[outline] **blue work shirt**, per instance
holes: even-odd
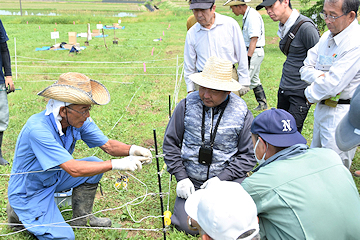
[[[6,32],[1,20],[0,21],[0,43],[3,43],[9,40],[9,39]],[[3,68],[1,52],[0,50],[0,69],[1,67],[0,76],[0,84],[4,84],[5,82],[4,74],[3,72]]]
[[[43,200],[43,197],[55,191],[55,187],[64,175],[64,170],[54,171],[45,171],[48,170],[60,169],[59,165],[73,159],[72,154],[77,140],[83,140],[90,148],[102,146],[109,140],[89,117],[81,128],[76,128],[71,126],[66,128],[66,134],[60,137],[54,118],[53,114],[45,115],[45,111],[30,117],[22,129],[18,137],[16,145],[14,159],[11,174],[15,174],[10,177],[8,189],[8,194],[11,205],[20,208],[25,211],[28,217],[34,216],[35,212],[40,210],[38,205],[37,204]],[[46,172],[18,174],[33,171],[41,171],[42,169]],[[32,206],[34,203],[38,206]]]

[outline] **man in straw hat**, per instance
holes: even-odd
[[[360,84],[356,90],[351,100],[350,104],[350,108],[338,125],[336,129],[335,138],[336,136],[336,143],[340,150],[345,151],[355,148],[360,145]],[[354,174],[356,177],[360,177],[360,170],[356,170]]]
[[[246,53],[246,49],[241,31],[238,23],[233,18],[219,14],[215,12],[216,7],[215,0],[191,0],[190,9],[193,13],[197,21],[188,31],[186,37],[184,51],[184,76],[188,93],[197,90],[197,87],[189,77],[191,74],[203,71],[205,63],[210,56],[214,56],[231,61],[233,65],[233,78],[243,85],[235,94],[244,95],[249,89],[250,82],[248,74],[248,63]],[[239,65],[235,69],[235,64]]]
[[[267,102],[265,92],[262,85],[259,77],[260,69],[261,64],[264,58],[265,34],[264,22],[260,14],[254,9],[246,5],[246,3],[252,0],[229,0],[222,5],[226,6],[230,6],[233,12],[236,16],[243,15],[242,24],[242,31],[245,43],[247,50],[248,61],[249,67],[250,87],[254,92],[256,100],[259,104],[254,110],[258,111],[267,109]]]
[[[97,126],[90,117],[90,110],[92,105],[106,105],[110,100],[110,94],[104,85],[80,73],[63,73],[57,82],[37,94],[50,99],[45,110],[30,117],[18,136],[8,190],[9,203],[7,207],[9,222],[16,229],[25,227],[39,239],[74,239],[74,234],[71,227],[65,222],[54,200],[54,193],[68,190],[73,188],[72,197],[73,220],[70,220],[70,224],[76,226],[87,226],[88,220],[91,227],[111,227],[111,220],[107,218],[97,218],[91,214],[97,187],[103,173],[112,170],[128,170],[133,171],[142,169],[142,163],[151,163],[151,152],[147,149],[134,145],[128,145],[115,140],[108,139]],[[104,161],[94,156],[75,160],[72,156],[76,142],[81,139],[91,148],[99,147],[105,152],[113,156],[129,156],[124,158]]]
[[[259,114],[254,120],[251,127],[255,156],[259,163],[258,167],[254,169],[253,174],[241,183],[244,188],[253,199],[256,205],[259,219],[261,239],[335,239],[339,240],[358,239],[360,235],[360,229],[358,225],[360,221],[360,198],[352,176],[342,163],[338,154],[331,149],[321,148],[308,148],[306,140],[297,130],[295,118],[285,110],[272,108]]]
[[[279,26],[277,34],[280,38],[279,47],[282,52],[286,55],[286,59],[283,65],[282,74],[278,91],[277,108],[286,110],[292,114],[296,120],[298,132],[301,132],[310,107],[305,96],[304,91],[308,84],[301,80],[299,70],[303,66],[303,62],[307,55],[307,51],[315,45],[319,40],[319,33],[313,21],[307,17],[300,14],[297,10],[292,8],[290,0],[265,0],[256,7],[256,10],[261,10],[264,6],[268,14],[273,21],[279,21]]]
[[[236,181],[240,183],[245,177],[247,172],[251,171],[256,163],[254,158],[251,140],[250,127],[253,117],[246,104],[241,98],[230,92],[239,90],[241,86],[236,80],[232,79],[232,62],[215,57],[210,57],[207,61],[202,72],[191,75],[190,79],[199,85],[199,91],[191,93],[177,105],[167,127],[164,138],[163,151],[166,155],[165,160],[169,173],[175,175],[177,182],[177,196],[171,221],[177,228],[191,234],[195,234],[199,232],[189,230],[184,205],[186,199],[199,188],[206,188],[211,182],[226,181]]]
[[[212,185],[206,189],[200,189],[193,194],[189,196],[185,203],[185,210],[188,215],[188,224],[191,229],[197,228],[201,234],[202,240],[208,240],[212,239],[217,240],[260,240],[256,205],[248,193],[244,190],[240,184],[234,182],[222,181]]]

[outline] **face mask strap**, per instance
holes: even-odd
[[[258,145],[259,141],[260,143],[260,138],[258,137],[257,141],[254,148],[254,153],[255,157],[258,162],[261,161],[263,161],[265,159],[266,153],[268,149],[268,144],[266,141],[266,149],[264,154],[263,155],[262,159],[260,160],[259,161],[256,155],[256,149]]]

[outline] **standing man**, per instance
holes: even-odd
[[[297,10],[293,10],[291,6],[290,0],[265,0],[255,8],[259,10],[264,7],[270,17],[273,21],[279,21],[279,29],[277,33],[280,38],[279,46],[281,51],[287,56],[286,60],[283,65],[282,74],[278,92],[278,97],[277,108],[286,110],[294,116],[298,131],[301,132],[310,106],[305,98],[304,91],[308,84],[302,81],[300,77],[299,69],[303,66],[303,62],[306,57],[307,51],[317,43],[319,39],[319,33],[313,21],[306,17],[300,14]]]
[[[177,196],[171,221],[176,228],[190,234],[196,235],[199,231],[190,231],[188,228],[187,215],[184,209],[185,200],[199,188],[205,188],[213,182],[224,181],[235,181],[239,183],[246,177],[247,172],[251,171],[256,163],[253,153],[253,147],[251,141],[250,127],[253,117],[244,100],[230,92],[239,90],[241,86],[236,80],[232,79],[232,62],[215,57],[211,57],[206,63],[202,72],[190,75],[191,80],[200,85],[199,90],[189,94],[176,107],[166,129],[163,145],[163,151],[168,172],[176,177],[177,183]]]
[[[253,174],[244,180],[241,185],[250,195],[256,203],[259,220],[261,239],[275,240],[282,239],[332,239],[340,240],[359,239],[360,233],[359,223],[360,219],[360,199],[359,194],[351,174],[344,166],[338,154],[331,149],[319,148],[308,148],[306,140],[296,129],[295,121],[292,115],[284,110],[272,108],[259,114],[254,120],[251,127],[252,139],[254,146],[255,156],[259,163],[258,167],[253,170]]]
[[[151,152],[147,149],[139,146],[126,144],[106,137],[90,117],[91,105],[106,105],[110,100],[110,94],[104,85],[80,73],[69,72],[62,74],[57,82],[37,94],[50,99],[45,110],[30,117],[19,134],[16,145],[12,170],[8,186],[8,195],[9,203],[7,207],[8,220],[10,224],[19,224],[15,229],[24,227],[39,239],[75,239],[72,228],[66,223],[54,199],[54,193],[64,191],[73,188],[72,201],[73,219],[69,222],[75,226],[85,226],[89,223],[93,227],[111,227],[111,220],[107,218],[97,218],[91,214],[98,184],[104,173],[111,170],[128,170],[133,171],[142,168],[142,163],[151,163]],[[129,156],[124,158],[104,161],[94,156],[76,160],[72,156],[77,140],[83,140],[90,148],[99,147],[105,152],[113,156]]]
[[[209,57],[214,56],[231,61],[233,65],[233,79],[237,80],[242,86],[240,90],[235,92],[241,96],[250,90],[249,86],[250,82],[248,74],[248,63],[246,55],[246,49],[243,37],[238,23],[233,18],[216,13],[215,12],[216,7],[215,0],[191,0],[190,10],[192,10],[197,22],[187,33],[184,50],[184,75],[188,93],[195,91],[197,87],[189,77],[192,74],[203,71],[205,63]],[[236,71],[235,64],[239,64]]]
[[[3,133],[7,128],[9,121],[9,110],[8,105],[7,94],[15,91],[15,87],[13,81],[12,82],[11,63],[10,56],[7,44],[7,42],[9,39],[3,25],[0,19],[0,69],[1,67],[0,74],[0,165],[8,165],[9,163],[3,158],[1,149],[3,138]]]
[[[258,111],[267,109],[267,105],[266,96],[262,85],[259,77],[260,69],[261,64],[264,58],[265,34],[264,23],[262,18],[260,14],[254,9],[246,5],[246,2],[250,2],[250,0],[228,0],[223,6],[230,6],[233,12],[236,16],[243,15],[242,28],[242,32],[247,50],[248,61],[249,65],[249,75],[251,82],[250,87],[254,92],[256,100],[259,104],[254,110]]]
[[[360,83],[360,28],[357,19],[357,13],[359,6],[359,0],[325,0],[323,10],[320,16],[324,19],[329,30],[323,34],[318,44],[313,48],[309,50],[308,55],[304,62],[304,66],[300,71],[302,79],[311,85],[306,88],[305,95],[310,104],[317,103],[314,115],[314,122],[313,137],[311,147],[321,147],[333,149],[340,155],[345,166],[350,168],[356,149],[355,147],[346,151],[341,151],[337,146],[335,140],[335,130],[338,124],[344,116],[349,110],[349,105],[356,88]]]

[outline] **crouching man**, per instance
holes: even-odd
[[[90,79],[82,73],[63,73],[57,82],[37,94],[50,99],[45,110],[30,117],[22,129],[18,137],[15,150],[13,165],[8,187],[8,196],[9,202],[7,209],[9,223],[17,230],[24,227],[39,239],[75,239],[72,228],[65,222],[54,200],[54,193],[64,191],[73,188],[72,198],[73,220],[69,224],[77,226],[85,226],[89,220],[90,226],[99,227],[111,227],[111,220],[107,218],[97,218],[91,214],[97,187],[103,173],[112,170],[128,170],[132,171],[142,169],[142,163],[151,163],[151,152],[147,149],[134,145],[129,145],[106,137],[90,117],[91,105],[106,105],[110,100],[110,95],[106,87],[99,82]],[[94,156],[75,160],[72,156],[77,140],[83,140],[90,148],[99,147],[105,152],[113,156],[129,156],[124,158],[104,161]]]

